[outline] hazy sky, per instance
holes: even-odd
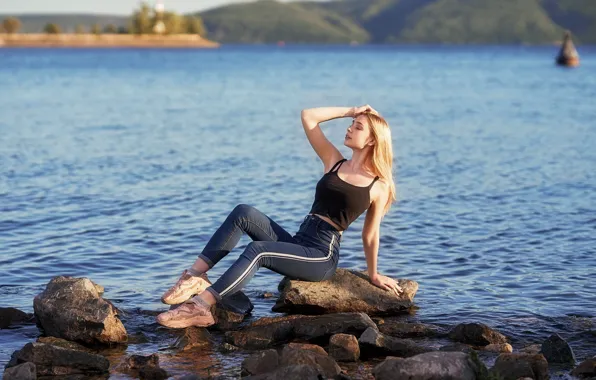
[[[0,14],[43,13],[89,13],[118,14],[127,15],[131,13],[133,9],[137,8],[140,0],[0,0]],[[201,10],[235,2],[244,2],[253,0],[163,0],[166,9],[182,13],[184,13]],[[147,0],[146,2],[153,5],[157,0]]]

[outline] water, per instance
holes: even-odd
[[[418,308],[407,320],[444,324],[478,321],[492,325],[511,338],[515,350],[541,341],[555,331],[569,341],[579,361],[596,353],[596,247],[596,47],[581,48],[582,66],[574,71],[553,66],[554,47],[227,47],[217,50],[142,50],[0,49],[0,304],[32,312],[32,299],[54,275],[86,276],[106,287],[105,296],[129,313],[124,325],[147,338],[124,349],[126,354],[161,351],[166,358],[169,335],[155,326],[153,314],[164,309],[158,298],[193,261],[210,236],[237,203],[253,204],[294,234],[311,205],[322,166],[302,132],[299,115],[303,107],[373,104],[388,120],[393,130],[398,201],[382,223],[379,269],[382,274],[415,280],[421,285],[415,299]],[[274,299],[257,298],[264,291],[275,291],[281,276],[262,270],[244,290],[255,303],[254,318],[270,314]],[[360,234],[364,217],[359,218],[343,236],[340,267],[366,269]],[[38,335],[35,326],[0,331],[0,367],[7,363],[10,353]],[[236,368],[242,356],[207,355],[200,360],[190,359],[173,365],[195,370]],[[342,143],[349,119],[324,123],[323,130],[346,157],[351,153]],[[216,279],[250,240],[244,236],[239,247],[211,272]]]

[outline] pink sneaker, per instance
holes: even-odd
[[[208,279],[206,274],[204,273],[199,277],[195,277],[189,274],[187,270],[184,270],[181,276],[175,285],[165,292],[161,299],[163,303],[171,305],[181,304],[189,299],[193,296],[202,292],[212,284]]]
[[[184,328],[192,326],[201,327],[206,327],[215,324],[215,321],[210,309],[209,305],[200,301],[195,302],[195,301],[191,299],[172,310],[162,313],[157,316],[157,322],[164,326],[172,328]]]

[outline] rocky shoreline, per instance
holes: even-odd
[[[4,379],[106,379],[111,376],[147,379],[225,379],[241,377],[245,379],[420,379],[550,379],[549,368],[555,367],[571,376],[587,379],[596,378],[596,357],[586,359],[578,364],[571,348],[559,335],[553,334],[541,344],[527,347],[512,347],[509,338],[483,323],[466,323],[450,326],[403,322],[399,317],[413,307],[418,285],[415,281],[401,279],[397,281],[405,292],[398,298],[370,284],[366,275],[360,272],[339,269],[334,277],[327,281],[315,283],[283,279],[279,286],[280,294],[272,310],[286,315],[248,320],[254,306],[247,296],[239,291],[214,307],[216,325],[206,328],[168,329],[151,322],[139,331],[128,333],[127,313],[102,297],[103,288],[86,278],[54,277],[33,301],[34,314],[30,315],[13,308],[0,308],[0,329],[11,328],[25,324],[36,324],[40,332],[39,337],[13,353],[4,371]],[[214,354],[241,359],[231,373],[210,373],[208,360]],[[143,345],[151,340],[167,340],[172,342],[167,349],[143,355],[132,355],[125,353],[129,345]],[[167,362],[177,357],[197,365],[195,370],[178,371]],[[145,317],[155,319],[152,312]]]
[[[98,35],[92,34],[10,34],[0,33],[0,47],[35,47],[39,48],[46,47],[89,48],[124,48],[128,47],[141,48],[216,48],[221,45],[216,42],[208,40],[196,34],[164,35],[141,35],[119,34],[102,34]]]

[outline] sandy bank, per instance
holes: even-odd
[[[12,34],[12,35],[0,33],[0,47],[72,47],[91,48],[104,47],[108,48],[127,47],[143,47],[152,48],[157,47],[180,48],[213,48],[220,47],[218,43],[205,39],[198,35],[183,34],[179,35],[140,35],[118,34],[102,34],[98,35],[92,34]]]

